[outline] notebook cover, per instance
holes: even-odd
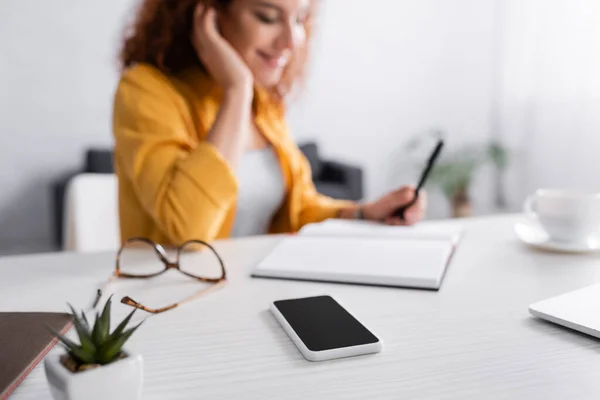
[[[252,273],[252,277],[328,282],[380,286],[403,287],[432,290],[439,290],[456,248],[452,241],[401,240],[385,238],[325,237],[300,236],[293,238],[285,238],[259,263]]]
[[[69,330],[72,324],[70,315],[62,313],[22,312],[0,312],[0,400],[5,400],[54,346],[58,341],[47,328],[48,326],[64,334]]]

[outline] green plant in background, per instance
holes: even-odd
[[[446,147],[430,174],[428,180],[428,184],[439,187],[447,199],[451,202],[454,217],[471,215],[471,207],[469,190],[476,174],[481,167],[491,162],[500,174],[505,171],[508,164],[508,151],[504,146],[494,140],[486,143],[467,145],[456,149],[450,150]],[[424,151],[431,151],[426,146],[431,147],[434,142],[431,135],[421,135],[409,141],[407,148],[413,155],[416,151],[419,155]],[[434,139],[444,136],[439,132],[433,133]],[[505,203],[502,194],[499,195],[498,203]]]
[[[79,338],[80,344],[74,342],[52,329],[53,334],[60,340],[67,350],[67,356],[63,360],[63,364],[72,371],[76,372],[91,368],[109,364],[126,356],[122,350],[123,346],[131,336],[139,327],[141,323],[134,327],[126,329],[127,325],[131,319],[136,310],[134,309],[115,329],[111,334],[110,329],[110,320],[111,298],[106,303],[101,314],[96,313],[96,318],[93,327],[89,324],[83,310],[80,316],[70,304],[71,314],[73,319],[73,323]]]

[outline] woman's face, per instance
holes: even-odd
[[[219,14],[219,28],[224,38],[237,50],[252,72],[256,83],[266,88],[271,88],[280,82],[284,69],[291,61],[296,52],[305,45],[306,37],[305,24],[310,12],[310,0],[233,0],[227,9]]]

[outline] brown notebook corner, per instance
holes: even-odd
[[[6,399],[55,345],[58,341],[49,330],[48,327],[65,334],[70,328],[72,324],[71,315],[64,313],[24,312],[0,312],[0,360],[0,400]]]

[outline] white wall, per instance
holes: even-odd
[[[297,138],[317,138],[326,154],[354,161],[366,166],[367,196],[373,198],[401,183],[414,182],[419,173],[403,165],[407,155],[401,150],[409,137],[438,128],[446,130],[451,136],[451,146],[467,140],[484,140],[490,133],[490,110],[494,88],[496,52],[495,23],[496,0],[373,0],[366,2],[359,0],[326,0],[321,3],[310,73],[305,91],[292,106],[290,119]],[[432,203],[432,215],[444,215],[445,202]],[[480,210],[488,208],[490,200],[482,196],[475,196]]]
[[[80,167],[84,148],[91,145],[110,145],[111,98],[118,76],[116,57],[118,44],[125,15],[133,3],[133,0],[51,0],[0,0],[0,251],[44,249],[51,246],[51,182],[69,170]]]
[[[500,98],[501,134],[519,152],[512,178],[512,196],[518,204],[529,193],[540,187],[561,187],[587,190],[600,191],[600,176],[597,171],[600,136],[600,2],[595,0],[507,0],[502,2],[503,52],[504,65],[502,77],[502,90]]]

